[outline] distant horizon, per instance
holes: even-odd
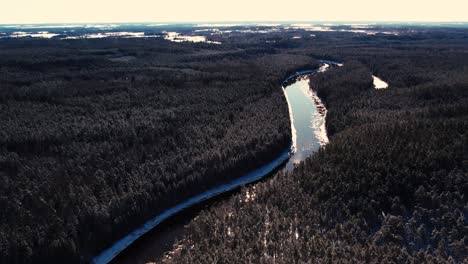
[[[168,25],[175,24],[247,24],[255,24],[262,23],[266,24],[271,23],[285,24],[296,23],[332,23],[336,24],[343,23],[355,23],[380,24],[396,24],[401,23],[414,24],[412,23],[421,24],[468,24],[468,20],[464,21],[446,21],[412,20],[299,20],[269,21],[265,20],[247,21],[243,20],[221,21],[216,21],[211,21],[130,21],[126,22],[120,21],[91,21],[69,22],[33,22],[11,23],[0,23],[0,25],[62,25],[99,24],[118,24],[122,25],[129,24],[161,24],[161,27],[164,23]]]

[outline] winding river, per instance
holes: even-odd
[[[332,65],[342,66],[341,64],[329,61],[322,61],[322,66],[316,70],[298,72],[288,77],[283,83],[282,88],[288,104],[290,116],[292,133],[292,141],[291,148],[287,149],[272,162],[228,183],[220,185],[187,200],[163,212],[140,227],[118,241],[95,257],[92,262],[97,264],[113,262],[120,263],[143,263],[155,257],[163,257],[164,253],[171,250],[173,243],[183,236],[185,225],[202,210],[203,202],[211,198],[221,196],[218,202],[227,195],[223,195],[244,185],[258,181],[277,170],[290,171],[294,169],[295,164],[303,160],[328,142],[325,126],[326,110],[320,99],[309,87],[309,74],[316,74],[325,71]],[[163,221],[171,217],[171,221]]]

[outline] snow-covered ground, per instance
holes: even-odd
[[[306,31],[327,32],[348,32],[361,34],[372,35],[381,34],[394,35],[398,35],[398,33],[393,31],[384,31],[376,29],[373,29],[367,25],[351,25],[349,29],[345,28],[336,28],[332,26],[334,25],[328,24],[319,25],[309,24],[292,24],[283,28],[287,30],[290,29],[301,29]]]
[[[160,36],[152,35],[147,35],[146,36],[144,32],[106,32],[102,33],[97,33],[87,34],[76,36],[68,36],[61,39],[90,39],[107,38],[111,37],[132,38],[145,38],[154,37],[158,37]]]
[[[373,75],[372,74],[374,87],[376,89],[384,89],[388,87],[388,84],[379,78]]]
[[[165,34],[164,39],[174,42],[202,42],[212,44],[221,44],[221,42],[207,40],[205,36],[191,36],[193,35],[188,36],[180,35],[180,33],[176,32],[165,32],[166,36]]]
[[[158,35],[146,35],[142,32],[131,32],[123,31],[126,24],[104,23],[100,24],[47,24],[5,25],[0,25],[0,29],[4,28],[9,29],[18,28],[17,32],[9,33],[0,32],[0,38],[21,38],[25,37],[36,38],[52,38],[63,34],[63,39],[92,39],[113,37],[116,38],[148,38],[161,37]],[[381,34],[389,34],[398,35],[398,31],[388,30],[384,30],[380,28],[373,28],[373,26],[365,24],[345,24],[345,28],[333,24],[295,23],[288,24],[268,23],[248,24],[216,23],[214,24],[204,24],[192,25],[193,29],[192,33],[201,32],[205,32],[211,35],[218,35],[236,33],[243,33],[262,34],[295,31],[300,30],[315,32],[350,32],[360,34],[372,35]],[[182,35],[176,32],[163,32],[166,33],[165,39],[175,42],[201,42],[213,44],[221,44],[220,42],[207,40],[206,34],[198,35],[192,34]],[[167,26],[171,24],[157,23],[150,24],[127,24],[130,25],[151,28]],[[93,31],[79,35],[69,33],[74,31],[79,28],[90,29]],[[298,39],[301,37],[296,35],[291,39]],[[48,29],[53,32],[44,31]],[[117,30],[122,27],[122,31]],[[315,33],[310,35],[315,37]]]
[[[49,33],[48,31],[30,32],[16,31],[18,32],[15,32],[11,33],[9,37],[14,38],[22,38],[26,37],[39,38],[51,38],[59,35],[60,34]],[[1,37],[4,38],[6,37]]]
[[[311,123],[310,127],[311,127],[316,138],[321,146],[327,145],[329,141],[326,129],[326,119],[327,111],[323,103],[316,93],[310,89],[309,81],[307,81],[305,85],[299,87],[306,97],[307,96],[313,100],[316,106],[317,110],[313,114],[313,118],[311,119]],[[325,67],[321,67],[317,72],[319,73],[324,72],[330,67],[327,63]]]
[[[291,131],[292,137],[292,141],[291,152],[292,154],[296,151],[297,147],[297,131],[294,125],[294,119],[291,104],[285,89],[287,88],[283,87],[283,92],[287,102],[290,119]]]

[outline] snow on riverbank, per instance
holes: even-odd
[[[297,131],[294,125],[294,121],[293,114],[290,101],[288,98],[286,91],[284,86],[283,85],[283,92],[286,99],[288,105],[288,109],[290,118],[291,132],[292,136],[292,140],[291,155],[292,153],[293,155],[297,148]]]
[[[309,87],[309,92],[316,105],[317,108],[316,117],[314,117],[312,123],[312,127],[317,138],[321,146],[323,146],[329,143],[329,141],[326,129],[326,122],[327,110],[325,106],[321,100],[316,93],[311,91]]]
[[[321,100],[318,96],[315,91],[311,90],[310,85],[308,80],[307,85],[300,87],[302,92],[313,100],[315,104],[317,111],[313,113],[313,117],[311,123],[311,127],[320,145],[323,146],[329,143],[329,141],[326,129],[326,120],[327,110],[325,106]],[[326,71],[330,65],[325,64],[316,72],[320,73]]]
[[[234,189],[246,184],[252,183],[261,179],[273,171],[289,159],[290,153],[290,149],[288,148],[274,160],[268,164],[249,173],[228,183],[215,187],[203,193],[189,199],[163,212],[147,222],[143,225],[132,232],[115,243],[110,247],[102,252],[92,260],[92,263],[99,264],[104,263],[102,264],[108,263],[118,255],[122,251],[143,235],[152,229],[160,223],[175,214],[196,204],[220,194]]]

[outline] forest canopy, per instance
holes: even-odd
[[[320,44],[311,44],[311,54],[320,54],[343,61],[345,65],[312,76],[310,87],[318,93],[328,109],[327,128],[330,138],[329,144],[303,162],[291,173],[279,173],[270,180],[245,189],[228,201],[203,212],[188,225],[186,237],[178,242],[170,258],[163,259],[164,263],[447,263],[465,263],[468,258],[468,94],[468,36],[448,31],[442,36],[430,31],[421,34],[384,40],[380,36],[340,39],[319,50]],[[372,73],[390,84],[386,90],[375,90],[372,84]],[[256,199],[244,198],[253,193]]]
[[[0,40],[0,209],[0,263],[26,263],[77,262],[86,261],[117,240],[161,211],[218,184],[239,176],[272,160],[289,148],[291,140],[288,110],[279,83],[290,72],[299,68],[314,66],[314,60],[307,56],[269,48],[249,47],[243,48],[210,46],[205,44],[173,43],[160,39],[105,39],[72,41],[50,40]]]
[[[410,262],[455,263],[467,259],[468,127],[468,31],[464,29],[430,28],[397,28],[398,34],[358,34],[346,31],[315,32],[299,29],[258,34],[237,32],[217,37],[224,44],[174,43],[161,38],[49,39],[0,39],[0,238],[0,263],[83,263],[157,214],[185,199],[267,163],[291,146],[291,134],[288,108],[281,89],[282,80],[294,71],[318,68],[318,59],[337,60],[345,65],[313,76],[310,84],[328,108],[327,123],[330,144],[303,162],[290,174],[281,173],[232,197],[229,201],[204,212],[189,224],[187,237],[178,243],[179,250],[168,263],[261,263]],[[377,75],[390,85],[387,90],[374,90],[371,75]],[[242,199],[248,190],[256,193],[254,201]]]

